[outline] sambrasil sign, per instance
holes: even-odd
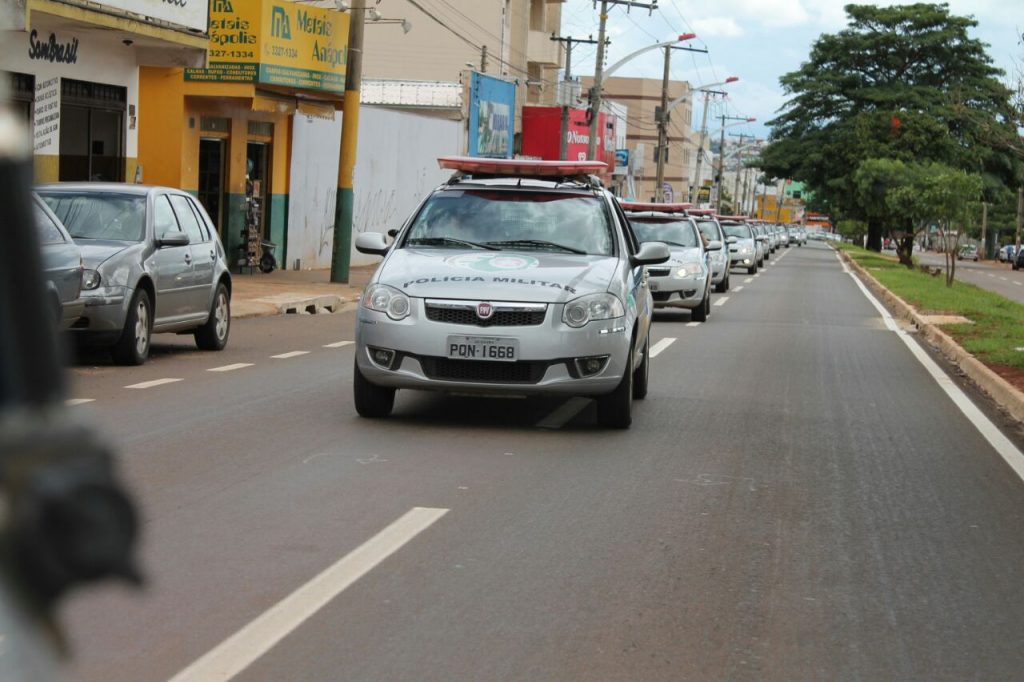
[[[346,74],[349,16],[344,13],[277,0],[212,0],[210,4],[210,43],[206,69],[186,69],[185,78],[192,81],[247,82],[343,93]]]

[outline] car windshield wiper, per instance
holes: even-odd
[[[498,247],[450,237],[422,237],[420,238],[412,238],[407,241],[408,245],[421,245],[434,246],[441,245],[464,246],[475,248],[490,250],[499,250]]]
[[[522,239],[520,240],[492,241],[485,243],[494,247],[504,247],[508,246],[515,247],[533,247],[542,249],[547,248],[553,248],[577,254],[586,254],[586,251],[569,246],[548,241],[532,239]]]
[[[680,246],[686,248],[695,248],[695,246],[671,241],[661,240],[664,244],[671,245]]]

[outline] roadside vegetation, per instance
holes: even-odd
[[[1024,347],[1024,305],[968,283],[958,282],[955,288],[946,287],[943,278],[917,268],[909,269],[900,263],[898,259],[846,243],[839,243],[835,245],[844,251],[869,272],[884,286],[925,315],[959,315],[971,320],[973,324],[942,325],[942,329],[951,336],[966,350],[998,372],[1005,367],[1024,372],[1024,351],[1016,350]]]

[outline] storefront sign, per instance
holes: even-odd
[[[30,59],[47,61],[54,63],[75,64],[78,60],[78,54],[79,40],[75,36],[65,41],[59,40],[55,33],[49,33],[48,38],[41,37],[38,31],[33,29],[29,36],[29,47],[28,54]]]
[[[59,151],[60,107],[61,93],[60,78],[56,77],[36,83],[33,120],[34,126],[33,146],[35,154],[56,155]]]
[[[279,0],[212,0],[210,15],[210,43],[207,69],[186,69],[185,80],[224,82],[247,82],[343,93],[345,81],[349,19],[348,14]]]
[[[471,78],[469,116],[469,136],[468,147],[470,156],[480,156],[494,158],[511,158],[514,129],[512,114],[515,108],[516,87],[515,83],[474,72]]]
[[[99,0],[98,4],[118,10],[148,17],[204,33],[207,29],[207,12],[208,0]],[[212,4],[218,4],[218,0],[214,0]]]

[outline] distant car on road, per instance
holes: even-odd
[[[1022,248],[1019,253],[1017,253],[1012,263],[1012,269],[1017,270],[1024,269],[1024,248]]]
[[[1014,262],[1015,250],[1015,244],[1009,244],[1000,248],[997,253],[997,260],[1001,262],[1006,262],[1010,263]]]
[[[198,348],[218,351],[225,347],[229,336],[231,279],[223,248],[211,220],[199,203],[186,192],[171,188],[115,183],[59,183],[39,186],[36,191],[81,248],[85,269],[82,276],[83,313],[70,329],[75,338],[86,343],[109,346],[115,363],[139,366],[148,358],[152,332],[193,333]]]
[[[957,255],[958,260],[968,260],[979,261],[979,255],[977,247],[973,245],[966,245],[961,247]]]
[[[59,220],[38,196],[33,196],[33,204],[42,252],[42,260],[48,295],[54,318],[59,329],[68,329],[80,316],[85,306],[81,293],[83,266],[81,251]]]

